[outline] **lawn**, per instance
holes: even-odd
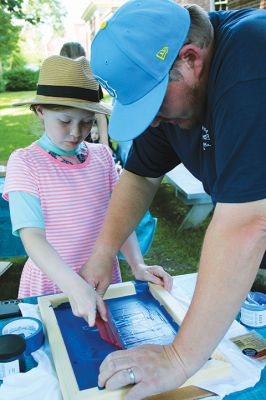
[[[31,110],[30,111],[28,106],[16,107],[12,107],[11,105],[16,102],[25,100],[34,96],[34,92],[9,92],[9,93],[0,93],[0,160],[7,160],[12,151],[20,147],[24,147],[28,145],[40,135],[41,129],[39,122]]]
[[[184,205],[176,198],[174,189],[170,184],[163,182],[155,198],[151,207],[151,212],[153,216],[158,218],[158,223],[152,247],[145,258],[146,263],[151,265],[155,264],[164,266],[169,273],[173,275],[196,272],[203,238],[210,216],[200,228],[183,231],[178,231],[180,224],[190,207]],[[0,94],[0,160],[6,160],[14,149],[26,146],[36,139],[41,134],[41,128],[34,114],[26,107],[11,107],[11,104],[22,99],[33,97],[33,92],[16,92]],[[18,282],[25,258],[11,259],[14,264],[0,279],[0,298],[15,297],[17,293]],[[121,267],[123,280],[129,280],[133,278],[130,270],[125,262],[121,262]]]

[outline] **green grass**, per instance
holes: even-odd
[[[172,275],[184,274],[196,271],[203,239],[210,216],[203,225],[196,229],[181,231],[177,230],[190,207],[184,205],[176,198],[174,188],[169,184],[163,182],[155,198],[151,207],[151,212],[153,216],[158,218],[158,222],[153,244],[151,249],[145,258],[145,262],[150,265],[161,265]],[[0,93],[0,160],[7,160],[10,154],[14,149],[28,145],[40,135],[41,129],[36,116],[26,107],[22,107],[12,108],[11,104],[24,99],[33,97],[33,92]],[[22,257],[15,259],[11,259],[13,265],[0,279],[0,299],[16,297],[19,280],[22,268],[26,259]],[[126,262],[121,262],[121,268],[122,276],[124,281],[134,279]]]
[[[0,94],[0,160],[6,160],[10,157],[11,152],[18,148],[27,146],[28,145],[38,138],[41,132],[41,127],[38,120],[32,111],[30,111],[28,106],[16,107],[11,106],[13,103],[31,98],[34,96],[34,92],[9,92]]]
[[[196,272],[198,265],[203,239],[210,217],[199,227],[192,229],[179,231],[178,229],[190,206],[185,206],[176,198],[174,189],[170,184],[163,182],[155,197],[150,210],[153,216],[158,218],[157,228],[155,234],[153,244],[149,252],[145,258],[145,262],[150,265],[161,265],[172,275],[176,275]],[[133,279],[130,269],[125,262],[121,262],[121,269],[123,280],[128,280]]]

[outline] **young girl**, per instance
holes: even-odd
[[[99,84],[94,80],[89,64],[84,56],[74,60],[59,56],[53,56],[45,59],[40,72],[36,96],[33,100],[15,105],[29,104],[43,123],[44,133],[41,138],[26,148],[17,150],[9,157],[3,197],[9,201],[13,233],[19,235],[29,256],[22,273],[18,297],[36,296],[64,291],[68,297],[74,314],[85,318],[92,325],[95,317],[96,305],[102,318],[106,319],[105,308],[102,300],[91,285],[86,282],[78,273],[80,269],[88,260],[103,222],[112,190],[118,178],[112,157],[105,146],[98,144],[91,144],[84,141],[91,129],[95,118],[95,113],[110,113],[109,107],[100,101]],[[149,280],[171,289],[172,278],[159,266],[147,267],[144,263],[134,234],[122,245],[136,279]],[[117,258],[113,266],[112,283],[122,281]]]

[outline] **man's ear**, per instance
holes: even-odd
[[[178,58],[185,64],[186,64],[188,68],[192,69],[195,77],[199,79],[203,71],[203,54],[202,49],[197,46],[194,44],[187,44],[182,47],[179,53],[179,54]]]

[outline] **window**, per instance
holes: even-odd
[[[228,9],[228,0],[215,0],[214,4],[215,6],[215,11],[226,10]]]

